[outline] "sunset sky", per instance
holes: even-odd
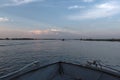
[[[120,38],[120,0],[0,0],[0,38],[7,37],[26,37],[45,38],[78,38],[82,37],[87,38]]]

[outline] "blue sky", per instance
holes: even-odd
[[[82,37],[87,38],[120,38],[120,4],[120,0],[0,0],[0,37],[28,37],[47,38],[78,38]]]

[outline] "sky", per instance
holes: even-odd
[[[37,38],[120,38],[120,0],[0,0],[0,38],[10,37],[11,38],[17,37],[18,38],[24,37]]]

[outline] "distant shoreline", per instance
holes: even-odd
[[[67,39],[63,38],[59,39],[55,38],[41,38],[43,39],[37,38],[0,38],[0,40],[63,40],[61,41],[70,40],[74,40],[87,41],[120,41],[120,39]]]
[[[120,41],[120,39],[80,39],[83,41]]]
[[[61,41],[68,40],[81,40],[79,39],[68,39],[60,38],[62,39],[52,38],[40,38],[42,39],[38,38],[0,38],[0,40],[63,40]]]

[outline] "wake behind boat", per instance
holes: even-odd
[[[41,66],[39,62],[35,62],[33,63],[32,63],[17,71],[4,76],[0,77],[0,80],[120,80],[120,74],[109,70],[100,68],[87,65],[83,65],[74,63],[64,62],[56,62],[48,64],[45,64]]]

